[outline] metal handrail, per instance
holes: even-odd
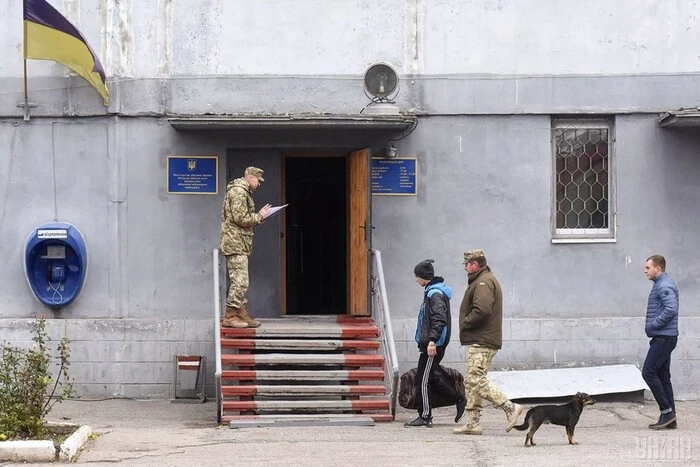
[[[213,273],[214,295],[214,324],[215,346],[215,360],[216,364],[215,379],[215,384],[217,407],[217,422],[221,423],[223,412],[221,386],[222,371],[221,358],[221,335],[220,328],[221,306],[220,283],[220,263],[219,248],[213,249]]]
[[[380,250],[372,250],[375,275],[372,278],[373,285],[372,292],[375,304],[372,311],[373,317],[379,324],[382,330],[381,336],[384,353],[386,358],[391,366],[390,389],[390,409],[393,420],[395,419],[398,391],[399,367],[391,320],[382,262]],[[374,286],[376,281],[378,288]]]

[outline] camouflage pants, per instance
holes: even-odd
[[[248,255],[228,255],[226,258],[229,281],[229,288],[226,302],[226,306],[238,308],[245,304],[247,300],[245,297],[249,286],[248,265]]]
[[[494,407],[499,407],[508,402],[507,396],[497,387],[486,378],[487,374],[497,350],[486,347],[475,345],[467,345],[467,363],[465,383],[467,398],[466,410],[480,410],[482,406],[482,399],[485,399],[493,404]]]

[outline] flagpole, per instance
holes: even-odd
[[[30,121],[28,94],[27,67],[27,26],[26,22],[23,17],[23,54],[24,86],[24,121]],[[25,8],[27,7],[23,6]]]

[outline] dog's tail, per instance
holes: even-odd
[[[524,431],[528,429],[529,427],[529,425],[526,420],[523,424],[514,426],[513,428],[519,431]]]

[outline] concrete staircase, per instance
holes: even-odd
[[[222,402],[222,421],[230,422],[232,426],[259,426],[269,424],[334,424],[371,424],[377,421],[391,421],[390,404],[383,381],[385,377],[384,358],[379,353],[379,329],[369,317],[356,318],[345,316],[304,316],[262,320],[262,327],[241,329],[221,328]]]

